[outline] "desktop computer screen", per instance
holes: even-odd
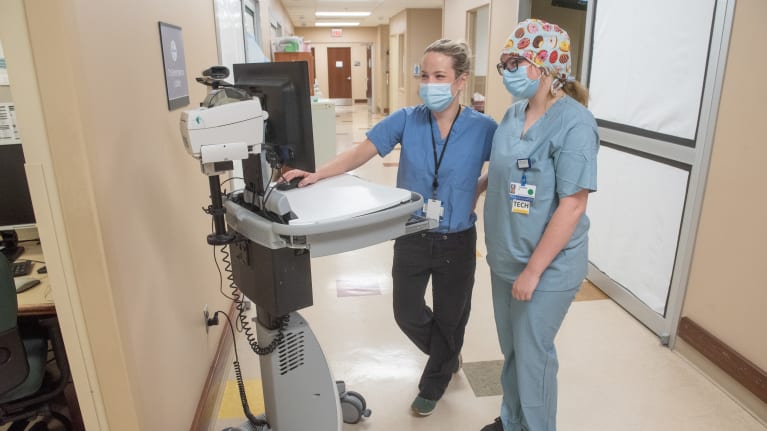
[[[25,160],[21,144],[0,144],[0,234],[2,234],[1,252],[11,261],[15,260],[24,250],[18,246],[18,241],[15,229],[33,227],[35,223],[35,218],[26,175],[24,167]]]
[[[314,147],[308,69],[308,64],[302,60],[295,62],[282,62],[234,64],[235,87],[247,91],[251,96],[258,97],[264,109],[269,115],[266,125],[265,146],[276,153],[282,165],[313,172],[315,168]]]

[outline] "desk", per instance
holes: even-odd
[[[25,250],[19,260],[33,260],[33,265],[32,272],[26,276],[40,279],[41,283],[34,287],[17,295],[18,307],[18,313],[20,317],[27,316],[56,316],[55,306],[47,274],[38,274],[37,270],[44,266],[44,259],[40,245],[33,243],[24,243]]]
[[[41,283],[17,295],[19,318],[37,318],[56,317],[56,310],[48,274],[38,274],[37,270],[45,265],[45,261],[40,244],[35,242],[26,242],[22,244],[25,250],[18,260],[33,260],[32,272],[26,276],[39,279]],[[73,430],[84,430],[78,401],[71,381],[64,390],[64,401],[69,412],[68,416],[72,422]]]

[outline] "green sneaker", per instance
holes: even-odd
[[[415,415],[423,417],[428,416],[433,412],[436,406],[437,401],[424,398],[417,396],[411,405],[411,410]]]

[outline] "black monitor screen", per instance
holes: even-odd
[[[0,148],[0,230],[10,230],[17,226],[34,225],[35,219],[24,166],[25,161],[21,144],[2,144]]]
[[[282,62],[234,64],[234,73],[235,87],[243,89],[261,101],[262,107],[268,114],[266,125],[266,145],[271,147],[279,157],[281,164],[311,172],[315,170],[314,148],[312,126],[310,93],[308,71],[308,63],[301,61],[295,62]]]

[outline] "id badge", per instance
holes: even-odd
[[[536,187],[533,185],[528,184],[524,185],[512,182],[509,187],[509,198],[512,202],[512,213],[528,215],[530,212],[531,207],[535,199]]]
[[[444,213],[444,209],[440,200],[430,199],[424,204],[423,210],[427,218],[438,221],[440,221]]]

